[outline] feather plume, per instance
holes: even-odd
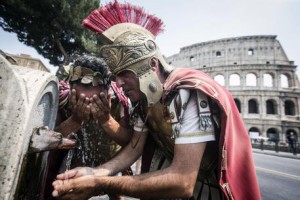
[[[142,7],[134,6],[128,3],[121,4],[116,0],[113,2],[111,2],[106,5],[99,8],[90,13],[83,21],[82,24],[85,27],[97,33],[97,34],[101,34],[108,29],[114,25],[121,23],[133,23],[139,25],[143,27],[149,31],[155,36],[164,31],[163,30],[163,24],[162,20],[153,15],[146,13]]]

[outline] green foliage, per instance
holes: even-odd
[[[81,26],[82,20],[93,10],[99,6],[99,0],[5,0],[1,0],[0,9],[0,26],[6,31],[16,33],[20,41],[27,45],[35,48],[41,55],[50,60],[51,64],[56,65],[69,62],[69,56],[74,53],[84,53],[88,52],[92,53],[96,53],[99,48],[100,42],[95,34],[87,30]]]

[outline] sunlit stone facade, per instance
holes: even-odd
[[[190,67],[204,71],[229,90],[232,94],[239,110],[248,130],[251,135],[257,133],[261,136],[265,136],[273,139],[277,138],[281,141],[285,143],[287,135],[293,133],[299,141],[300,129],[300,90],[298,77],[295,72],[297,67],[294,62],[289,60],[279,41],[272,35],[260,35],[258,36],[247,36],[223,39],[194,44],[181,48],[179,53],[167,58],[167,62],[177,67]]]
[[[4,52],[0,50],[0,54],[8,60],[11,64],[30,68],[47,72],[50,72],[50,70],[44,65],[40,59],[34,58],[29,55],[25,54],[16,55],[14,54],[9,54]]]

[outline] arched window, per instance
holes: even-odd
[[[249,56],[253,56],[254,55],[254,51],[251,47],[249,50],[248,48],[248,54]]]
[[[277,129],[273,128],[271,128],[267,130],[267,136],[269,139],[269,141],[273,141],[274,142],[279,140],[279,135]]]
[[[235,103],[240,113],[241,113],[241,103],[239,99],[235,98],[234,99]]]
[[[258,128],[256,127],[252,127],[249,129],[249,133],[251,131],[256,132],[260,132]]]
[[[255,127],[251,127],[249,130],[249,135],[251,139],[257,139],[260,134],[260,133],[259,129]]]
[[[255,114],[259,113],[258,107],[257,103],[255,99],[250,99],[248,102],[248,112],[251,113],[255,113]]]
[[[271,74],[264,74],[263,77],[264,87],[273,87],[273,78]]]
[[[250,73],[246,75],[246,85],[249,86],[256,86],[257,84],[257,78],[255,74],[254,73]]]
[[[275,100],[270,99],[266,101],[266,106],[267,114],[277,114],[277,108]]]
[[[287,76],[288,75],[283,74],[282,73],[280,77],[281,79],[281,87],[284,88],[288,88],[289,86],[289,80]]]
[[[195,59],[194,56],[190,56],[190,60],[192,63]]]
[[[219,51],[216,52],[216,57],[221,57],[221,52]]]
[[[219,74],[220,75],[216,75],[214,78],[214,80],[218,83],[223,86],[225,85],[225,80],[223,75]]]
[[[285,115],[295,115],[295,106],[294,102],[290,100],[286,100],[284,104],[285,111]]]
[[[239,86],[240,84],[240,76],[237,74],[231,74],[229,80],[229,85],[232,86]]]

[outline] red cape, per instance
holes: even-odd
[[[221,118],[221,128],[219,150],[221,159],[218,166],[219,174],[219,183],[227,197],[227,199],[244,200],[261,200],[252,153],[252,149],[248,132],[241,117],[241,116],[231,95],[225,88],[217,83],[210,77],[206,74],[200,71],[187,68],[176,68],[168,77],[164,84],[164,90],[165,90],[163,98],[165,98],[169,91],[185,88],[186,89],[196,89],[200,90],[209,96],[215,101],[216,101],[222,111]]]

